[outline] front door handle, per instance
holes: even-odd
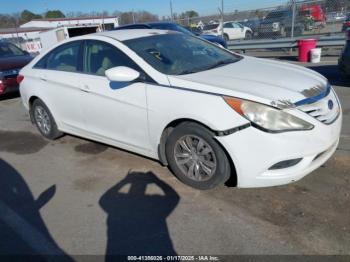
[[[90,92],[90,87],[89,86],[85,84],[86,85],[81,86],[83,87],[79,89],[82,91],[88,93]]]

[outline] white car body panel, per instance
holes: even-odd
[[[211,70],[183,76],[173,76],[169,77],[170,83],[175,86],[182,86],[191,85],[191,88],[248,99],[265,103],[269,101],[282,100],[289,100],[294,103],[301,100],[306,97],[301,93],[303,90],[318,86],[323,86],[327,85],[327,79],[313,71],[301,67],[279,62],[263,59],[259,59],[250,57],[247,57],[239,62]],[[286,81],[286,77],[287,77],[294,80]]]
[[[339,139],[342,122],[341,112],[333,124],[327,125],[296,108],[282,109],[314,125],[314,129],[307,131],[298,131],[275,134],[262,131],[252,126],[249,127],[250,122],[227,105],[222,96],[230,96],[254,101],[269,105],[277,101],[287,101],[295,103],[306,98],[304,91],[319,86],[327,86],[327,79],[315,72],[298,66],[272,61],[247,57],[236,63],[198,73],[179,76],[168,76],[157,71],[120,41],[168,32],[159,30],[123,30],[78,37],[65,42],[89,39],[107,42],[124,52],[156,82],[138,82],[112,86],[106,77],[77,73],[62,72],[32,68],[49,50],[35,59],[20,72],[25,77],[20,86],[21,95],[24,106],[29,110],[31,97],[37,97],[44,101],[53,115],[61,131],[105,143],[159,160],[159,146],[164,129],[172,122],[185,119],[199,122],[214,132],[215,138],[225,149],[235,166],[239,187],[260,187],[280,185],[296,181],[320,166],[334,153]],[[281,170],[269,170],[270,167],[278,162],[296,158],[304,158],[301,162],[295,166]],[[217,135],[223,131],[232,130],[246,125],[243,130],[238,130],[229,135]],[[323,155],[315,160],[316,156],[324,152]]]
[[[225,27],[222,29],[222,25],[217,25],[219,26],[215,29],[211,30],[203,30],[203,34],[210,35],[221,36],[221,32],[222,32],[228,36],[229,40],[234,40],[245,39],[247,31],[248,32],[253,33],[252,29],[248,27],[244,26],[240,27],[234,26],[233,28],[229,28]],[[234,22],[226,22],[223,24],[227,24],[230,23],[236,25],[238,24]]]

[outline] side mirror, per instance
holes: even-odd
[[[108,79],[112,82],[131,82],[139,78],[140,77],[140,73],[133,69],[128,67],[120,66],[118,67],[116,67],[106,70],[105,74]]]

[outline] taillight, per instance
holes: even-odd
[[[19,76],[18,74],[16,81],[17,79],[17,83],[18,85],[24,80],[24,76],[19,74]]]
[[[5,86],[2,80],[0,80],[0,94],[4,92],[5,90]]]
[[[349,22],[345,22],[345,26],[350,26],[350,20]]]

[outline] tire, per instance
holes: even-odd
[[[225,41],[228,42],[230,40],[228,35],[226,34],[223,35]]]
[[[63,133],[58,130],[57,125],[50,111],[43,101],[39,99],[36,99],[31,107],[31,112],[30,112],[33,120],[40,133],[46,138],[50,140],[54,140],[64,135],[63,134]]]
[[[285,28],[283,26],[280,31],[280,36],[283,38],[287,37],[287,32]]]
[[[168,137],[165,147],[167,160],[170,168],[176,177],[185,184],[196,189],[203,190],[207,190],[212,189],[224,183],[230,179],[231,171],[230,162],[226,154],[219,144],[215,141],[211,132],[201,125],[191,122],[186,122],[176,127]]]
[[[252,33],[248,31],[249,32],[246,32],[245,36],[245,40],[251,40],[252,38]]]

